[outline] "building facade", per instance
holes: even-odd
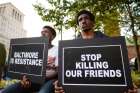
[[[3,43],[5,46],[8,52],[10,44],[10,39],[15,38],[21,38],[26,37],[26,33],[27,33],[23,28],[24,14],[20,11],[11,3],[3,3],[5,4],[0,4],[0,43]]]

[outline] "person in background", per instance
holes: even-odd
[[[56,32],[52,27],[48,26],[44,26],[42,29],[41,34],[42,37],[46,37],[48,40],[49,41],[48,46],[49,50],[48,48],[48,58],[46,74],[46,83],[45,81],[43,85],[42,85],[31,82],[29,78],[25,75],[23,77],[21,81],[20,82],[9,86],[2,91],[2,93],[32,93],[38,91],[40,91],[37,93],[54,93],[54,90],[53,92],[54,88],[53,82],[56,78],[57,80],[57,74],[58,58],[58,48],[56,46],[52,45],[52,41],[56,36]]]

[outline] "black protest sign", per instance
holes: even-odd
[[[131,86],[130,71],[129,73],[127,52],[125,44],[124,39],[123,37],[120,37],[116,38],[106,38],[102,39],[86,40],[78,40],[62,41],[58,44],[60,44],[59,51],[63,51],[59,53],[59,62],[63,61],[60,64],[59,72],[61,75],[59,78],[60,81],[67,93],[73,92],[74,93],[83,93],[87,91],[85,90],[89,90],[90,92],[94,91],[94,93],[103,93],[107,92],[112,93],[119,93],[123,92],[126,88]],[[71,91],[67,89],[68,86],[71,90]]]
[[[94,84],[97,86],[101,86],[105,84],[107,86],[114,84],[115,87],[115,85],[118,86],[124,85],[126,84],[123,65],[121,55],[122,54],[121,51],[121,46],[116,46],[104,45],[106,46],[102,46],[78,47],[70,47],[64,48],[64,84],[82,84],[80,85],[89,84]],[[120,55],[120,56],[112,56],[111,52],[115,53],[116,55]],[[112,60],[114,60],[117,62],[112,62]],[[101,78],[105,80],[100,80]],[[74,59],[75,60],[70,60],[70,59]],[[75,56],[76,55],[78,56]],[[77,77],[79,78],[76,78]],[[90,82],[91,81],[93,82]]]
[[[28,38],[12,39],[11,41],[9,55],[9,61],[8,59],[9,65],[8,72],[8,76],[12,78],[21,79],[23,75],[26,75],[32,82],[39,83],[43,83],[45,79],[45,75],[47,60],[48,41],[47,38],[41,37],[37,37],[35,38]]]

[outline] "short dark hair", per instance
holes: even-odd
[[[49,32],[50,30],[55,39],[56,35],[56,33],[55,29],[49,26],[45,26],[42,28],[45,28],[49,29]]]
[[[90,18],[91,21],[95,22],[95,16],[89,11],[85,10],[81,10],[78,14],[77,12],[76,19],[77,25],[79,25],[78,18],[79,16],[83,14],[87,14]]]

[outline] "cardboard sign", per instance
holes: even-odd
[[[32,82],[39,83],[43,83],[45,79],[45,74],[47,61],[48,45],[48,39],[43,37],[37,37],[35,38],[24,38],[16,39],[12,39],[10,45],[9,57],[9,61],[8,76],[12,78],[21,79],[23,75],[26,75]]]
[[[59,79],[66,92],[67,93],[85,93],[88,89],[89,93],[95,92],[93,93],[123,93],[123,90],[124,92],[129,85],[130,88],[131,84],[130,73],[129,69],[129,65],[125,43],[123,37],[119,37],[117,38],[106,38],[102,39],[84,40],[76,40],[64,41],[60,41],[59,54],[59,60],[60,66],[59,70],[61,77],[60,75]],[[69,88],[71,90],[68,90],[68,86]]]

